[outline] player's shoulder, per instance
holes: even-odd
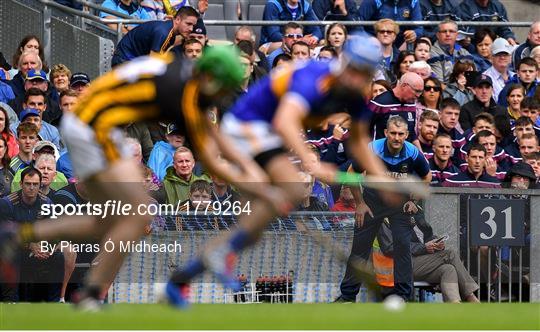
[[[384,151],[385,146],[386,142],[386,138],[382,138],[380,139],[375,140],[371,142],[370,142],[368,146],[372,149],[372,151],[378,154],[382,154]]]
[[[391,91],[385,91],[370,101],[370,103],[376,106],[382,107],[386,107],[390,106],[395,105],[397,106],[401,104],[394,95]]]
[[[421,151],[413,144],[405,140],[403,148],[405,151],[406,156],[410,157],[414,159],[418,158],[418,156],[423,155],[419,152]]]

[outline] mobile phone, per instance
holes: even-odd
[[[465,70],[464,75],[466,79],[466,87],[472,87],[477,79],[481,74],[480,72],[476,71],[466,71]]]
[[[449,236],[448,235],[444,235],[438,238],[433,242],[437,243],[444,242],[448,240],[449,238]]]

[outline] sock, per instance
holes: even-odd
[[[252,243],[251,242],[250,236],[247,231],[240,229],[239,228],[232,236],[229,241],[232,250],[237,253],[241,251]]]
[[[205,269],[203,262],[200,258],[197,258],[192,260],[188,263],[184,269],[175,271],[171,277],[171,281],[176,284],[183,284],[187,283],[196,276],[203,272]]]
[[[34,230],[34,225],[30,223],[22,223],[19,229],[18,235],[20,242],[24,244],[37,241],[36,240]]]

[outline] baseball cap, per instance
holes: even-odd
[[[173,123],[172,123],[167,126],[166,133],[167,135],[176,134],[181,134],[179,128]]]
[[[502,38],[496,38],[492,45],[492,55],[497,55],[495,54],[503,53],[512,54],[512,47],[506,39]]]
[[[32,70],[29,70],[26,76],[26,80],[32,80],[39,79],[47,81],[46,73],[42,70],[30,69]]]
[[[462,30],[458,30],[458,32],[457,36],[456,41],[460,41],[464,40],[468,37],[474,36],[473,35],[473,34]]]
[[[482,84],[487,84],[491,86],[492,88],[493,84],[492,81],[490,77],[484,74],[480,74],[476,79],[473,85],[475,87],[477,87],[481,85]]]
[[[19,121],[21,121],[22,122],[26,117],[31,116],[39,116],[40,114],[38,110],[30,108],[26,109],[25,109],[20,113],[19,117]]]
[[[88,75],[85,73],[80,73],[80,72],[72,75],[70,79],[70,87],[71,87],[78,84],[83,84],[85,85],[90,83],[90,79]]]
[[[59,153],[57,147],[50,141],[45,140],[43,141],[39,141],[34,147],[32,152],[35,153],[39,152],[43,149],[47,147],[52,148],[54,156],[56,161],[58,161],[59,157]]]
[[[192,34],[193,33],[207,35],[207,33],[205,25],[202,19],[200,17],[197,21],[197,22],[193,28]]]

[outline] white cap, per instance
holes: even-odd
[[[45,147],[50,147],[53,149],[54,153],[55,160],[58,161],[59,157],[60,157],[59,152],[57,148],[52,142],[44,140],[45,141],[39,141],[34,147],[32,152],[35,153]]]
[[[503,53],[512,54],[513,49],[512,48],[512,47],[506,39],[502,38],[496,38],[492,45],[492,55],[497,55],[495,54]]]

